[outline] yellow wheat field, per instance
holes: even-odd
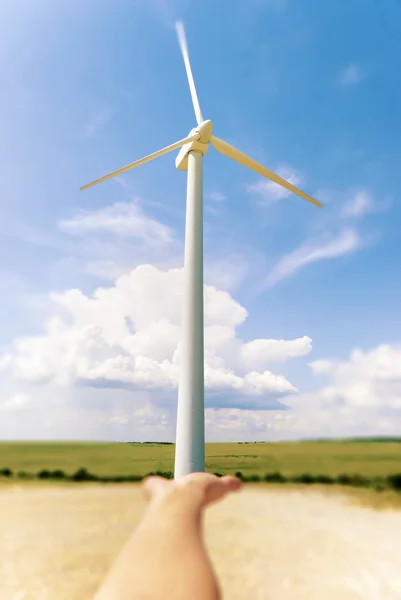
[[[311,600],[315,599],[336,600],[401,600],[401,511],[376,511],[350,504],[348,500],[336,495],[323,495],[315,491],[278,490],[250,487],[209,510],[206,520],[207,541],[227,600]],[[0,600],[81,600],[90,599],[111,562],[142,514],[144,504],[139,487],[135,486],[80,486],[21,487],[4,485],[0,490]]]

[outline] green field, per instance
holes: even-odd
[[[357,474],[367,477],[378,477],[401,472],[401,441],[367,441],[345,441],[274,443],[211,443],[206,445],[206,469],[211,472],[230,473],[240,471],[245,475],[263,475],[277,470],[287,477],[305,473],[335,476],[342,473]],[[23,471],[35,474],[42,469],[61,469],[70,474],[82,466],[98,476],[132,475],[145,475],[150,472],[161,471],[172,471],[174,462],[174,446],[157,444],[45,442],[10,442],[0,444],[0,468],[11,468],[14,472]]]

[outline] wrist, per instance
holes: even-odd
[[[199,518],[202,507],[204,493],[200,486],[192,482],[183,482],[178,484],[174,482],[163,494],[153,500],[150,507],[151,512],[167,512],[170,518],[179,517],[181,520],[183,517],[194,518]]]

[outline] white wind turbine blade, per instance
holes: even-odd
[[[322,204],[293,185],[278,175],[266,168],[256,161],[252,159],[226,142],[214,136],[211,137],[211,142],[215,148],[217,150],[224,155],[263,176],[269,179],[288,190],[318,207],[322,207]]]
[[[106,175],[81,187],[80,190],[84,190],[90,187],[114,177],[139,166],[174,150],[186,144],[199,139],[201,134],[195,132],[194,134],[162,149],[145,157],[140,159]]]
[[[185,66],[191,94],[194,109],[197,122],[198,126],[203,122],[203,118],[198,98],[194,80],[190,63],[187,45],[183,23],[179,20],[176,24],[176,29],[179,43]]]

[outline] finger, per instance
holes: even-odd
[[[171,483],[170,481],[162,477],[156,476],[149,476],[142,481],[142,486],[145,496],[148,500],[152,499],[162,494]]]
[[[223,499],[227,495],[232,492],[239,490],[242,486],[242,482],[236,478],[232,476],[223,476],[225,477],[218,478],[216,477],[215,481],[209,483],[209,484],[205,491],[205,504],[208,505],[216,502]]]
[[[236,477],[231,475],[226,475],[228,476],[223,476],[220,480],[223,484],[228,492],[233,492],[238,490],[242,488],[242,481]]]

